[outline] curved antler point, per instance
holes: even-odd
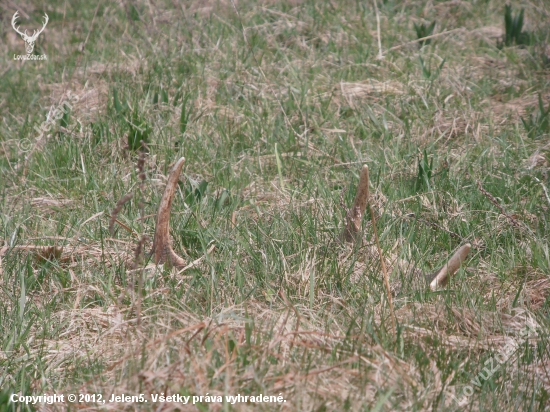
[[[185,260],[176,254],[171,245],[169,230],[170,215],[173,198],[175,194],[179,177],[186,158],[180,157],[173,166],[169,174],[165,190],[162,196],[158,211],[152,252],[156,264],[167,263],[172,266],[179,267],[186,265]]]

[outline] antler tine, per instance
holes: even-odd
[[[369,194],[369,175],[368,166],[364,165],[361,171],[359,183],[358,183],[356,196],[352,207],[348,212],[346,216],[346,225],[341,235],[341,239],[342,239],[348,242],[352,242],[356,240],[361,227],[361,221],[367,205]]]
[[[451,258],[447,262],[445,265],[435,272],[431,274],[425,276],[431,290],[435,291],[441,287],[444,287],[448,282],[450,278],[454,275],[466,258],[471,248],[471,244],[467,243],[458,248]]]
[[[185,160],[182,156],[173,166],[168,177],[168,181],[159,206],[153,245],[152,253],[156,264],[165,263],[171,266],[178,267],[182,267],[186,264],[185,260],[176,254],[171,245],[169,230],[170,230],[170,214],[172,203],[176,191],[178,180]]]
[[[13,16],[12,19],[12,26],[17,30],[16,26],[15,28],[16,21],[18,17],[18,11],[16,11]]]
[[[17,33],[23,36],[24,34],[26,37],[26,29],[24,33],[22,33],[16,25],[16,21],[19,16],[18,15],[18,11],[16,11],[12,18],[12,26]]]
[[[36,31],[36,29],[33,34],[32,39],[34,39],[35,40],[38,36],[45,28],[49,20],[49,18],[46,12],[44,16],[45,20],[43,24],[43,26],[40,30]]]
[[[46,12],[44,16],[44,21],[43,26],[38,33],[38,34],[42,32],[45,28],[49,20],[49,18]]]

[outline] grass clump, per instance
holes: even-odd
[[[423,155],[418,161],[418,170],[416,179],[415,184],[415,189],[417,192],[423,189],[430,190],[431,185],[430,182],[432,178],[433,172],[433,157],[430,159],[428,159],[427,150],[423,150]]]
[[[540,138],[544,136],[548,136],[550,133],[550,103],[548,104],[548,108],[545,109],[543,100],[539,92],[538,97],[538,106],[531,115],[526,118],[520,117],[527,134],[531,139]]]
[[[515,45],[529,45],[531,42],[531,37],[530,33],[523,31],[524,15],[525,8],[522,8],[520,12],[514,15],[512,12],[512,5],[505,5],[504,14],[504,20],[505,32],[503,42],[499,45],[500,49],[504,46],[509,47]]]
[[[417,37],[417,39],[423,39],[425,40],[419,40],[418,43],[420,47],[431,44],[431,39],[425,39],[424,38],[432,35],[436,24],[435,20],[429,24],[423,23],[420,24],[414,23],[414,26]]]

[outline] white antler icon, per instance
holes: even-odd
[[[16,21],[18,17],[18,11],[16,11],[12,19],[12,25],[14,29],[22,38],[26,44],[26,50],[27,54],[31,54],[34,48],[35,42],[39,34],[43,31],[47,24],[49,20],[49,18],[47,14],[44,15],[45,20],[41,29],[37,31],[35,30],[32,36],[27,35],[27,31],[21,32],[16,25]]]

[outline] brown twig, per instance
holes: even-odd
[[[32,252],[35,259],[39,263],[47,261],[60,260],[64,250],[63,246],[53,246],[31,245],[16,245],[12,247],[8,246],[0,247],[0,257],[6,255],[8,251],[19,251]]]
[[[153,257],[156,264],[166,263],[170,266],[179,267],[184,267],[186,264],[185,260],[176,254],[172,248],[169,234],[170,214],[172,203],[177,186],[178,180],[185,160],[182,156],[173,166],[168,177],[168,181],[160,203],[158,211],[154,238],[152,252]]]
[[[139,236],[139,234],[131,228],[117,219],[114,219],[114,222],[121,226],[121,227],[127,231],[136,238],[140,237]],[[112,218],[111,214],[105,213],[106,216],[110,218]],[[117,239],[113,239],[113,241],[117,241]]]
[[[441,287],[443,287],[447,284],[449,279],[453,276],[460,267],[462,263],[465,259],[469,252],[471,248],[471,244],[468,243],[461,246],[452,256],[445,265],[438,270],[430,274],[425,276],[431,290],[435,291]]]
[[[117,223],[117,217],[120,212],[125,204],[133,198],[133,193],[128,193],[122,197],[117,203],[110,216],[109,227],[109,231],[112,237],[114,234],[114,225],[116,221]],[[126,227],[126,229],[130,230],[132,232],[131,228]],[[120,224],[124,227],[125,225]]]
[[[150,240],[148,236],[146,235],[142,235],[134,250],[134,259],[132,263],[133,269],[136,269],[142,265],[143,263],[144,254],[143,251],[145,243]]]
[[[418,217],[413,213],[411,213],[406,216],[408,217],[415,218],[420,222],[426,225],[435,229],[441,230],[447,233],[452,237],[456,239],[458,239],[465,240],[460,235],[443,227],[438,224],[437,223],[428,221]]]
[[[483,194],[490,200],[493,205],[498,208],[502,215],[509,219],[513,227],[519,229],[521,226],[519,222],[511,215],[506,213],[504,209],[498,202],[494,196],[483,188],[480,181],[477,181],[478,188],[481,192]]]

